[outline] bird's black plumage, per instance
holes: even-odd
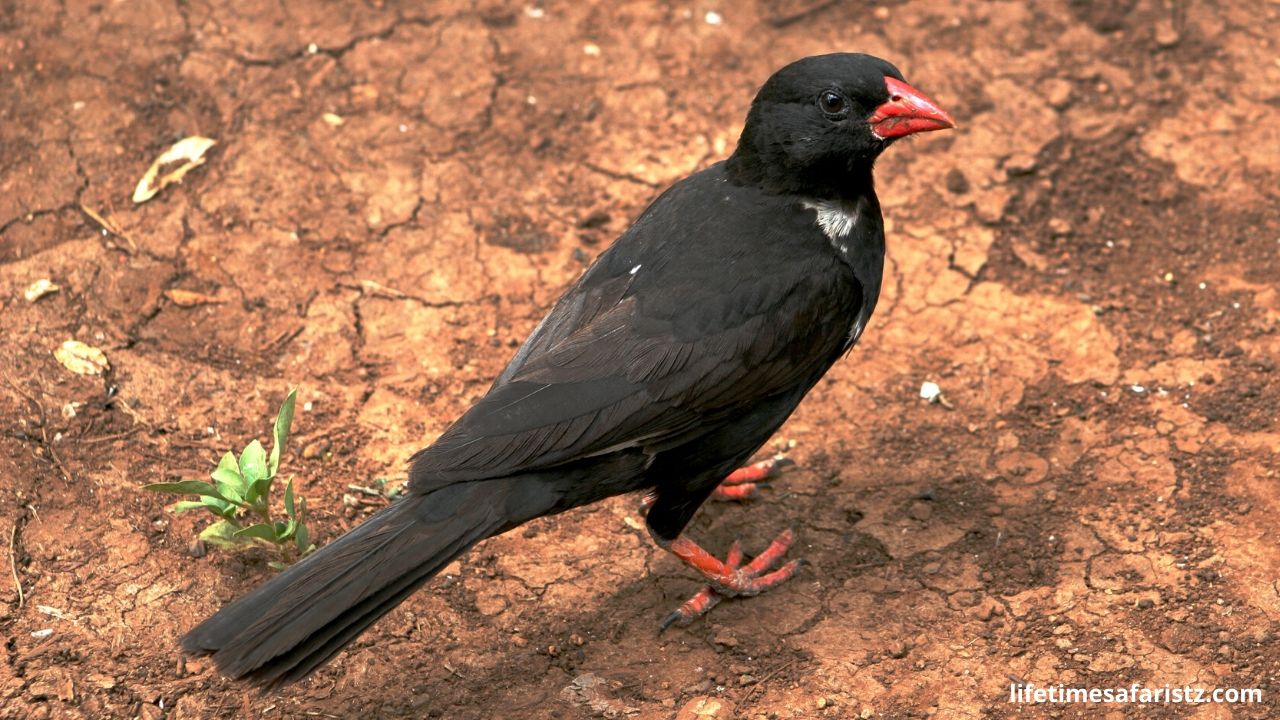
[[[895,67],[867,55],[838,54],[804,59],[778,71],[759,91],[734,156],[675,184],[658,198],[561,298],[480,401],[413,459],[407,496],[194,629],[183,641],[188,650],[207,653],[230,675],[273,685],[302,678],[473,543],[529,520],[630,491],[649,489],[656,495],[647,522],[658,542],[674,541],[718,483],[762,446],[833,363],[855,342],[873,311],[880,288],[884,249],[883,225],[872,183],[872,162],[891,141],[877,135],[868,117],[891,99],[885,78],[903,79]]]

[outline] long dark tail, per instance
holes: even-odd
[[[454,559],[477,542],[550,511],[556,501],[543,483],[518,477],[450,485],[422,495],[412,495],[395,502],[343,536],[226,607],[189,632],[181,643],[191,653],[210,654],[222,673],[268,687],[294,682],[310,674]]]

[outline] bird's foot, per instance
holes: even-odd
[[[743,554],[740,542],[734,541],[723,563],[689,539],[679,537],[669,545],[669,550],[704,576],[709,583],[662,621],[659,633],[674,624],[685,626],[708,612],[725,597],[746,597],[753,596],[772,588],[791,578],[802,564],[803,560],[791,560],[775,570],[769,571],[786,553],[794,540],[794,532],[789,529],[779,534],[763,552],[742,566]]]
[[[779,475],[784,469],[795,465],[794,461],[782,455],[777,455],[768,459],[738,469],[725,478],[712,494],[711,500],[732,501],[757,498],[761,489],[770,486],[765,480]]]
[[[711,500],[722,501],[740,501],[759,497],[761,489],[771,487],[765,480],[778,476],[786,469],[795,465],[795,461],[783,455],[779,454],[767,459],[738,469],[729,474],[715,489],[710,497]],[[640,510],[645,513],[653,503],[653,495],[647,495],[640,500]]]

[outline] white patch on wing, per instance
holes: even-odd
[[[859,211],[858,206],[838,201],[804,201],[803,206],[816,212],[818,226],[834,245],[842,254],[848,252],[847,245],[841,242],[851,234],[859,219]]]
[[[865,319],[861,316],[856,319],[849,332],[844,349],[847,351],[857,342],[865,328]]]
[[[632,268],[630,269],[629,274],[634,275],[640,270],[642,266],[641,264],[637,264]]]

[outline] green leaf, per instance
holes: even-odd
[[[214,481],[222,498],[238,502],[244,499],[244,485],[234,454],[228,451],[221,459],[216,469],[211,473],[211,477]]]
[[[277,415],[273,431],[273,445],[268,462],[269,477],[274,477],[278,470],[280,456],[287,442],[294,414],[297,390],[295,389],[290,390]]]
[[[289,564],[279,561],[269,561],[268,566],[274,570],[281,571],[287,568]]]
[[[211,509],[216,514],[229,520],[233,519],[237,509],[236,505],[220,497],[206,495],[201,497],[200,503]]]
[[[228,451],[222,457],[216,469],[212,472],[211,477],[216,483],[238,483],[241,481],[239,468],[235,456],[232,452]]]
[[[310,546],[309,539],[309,531],[304,523],[299,522],[295,528],[294,539],[297,547],[301,555],[304,556],[313,550],[315,546]]]
[[[250,486],[246,494],[251,496],[255,499],[249,502],[259,502],[264,509],[266,506],[266,499],[269,493],[273,480],[270,476],[259,479]]]
[[[207,507],[205,503],[201,501],[179,501],[170,507],[171,512],[180,513],[195,509],[199,509]]]
[[[157,492],[165,492],[179,494],[209,496],[217,498],[223,498],[214,485],[203,481],[193,480],[184,480],[179,482],[165,483],[156,483],[145,485],[144,489]]]
[[[284,502],[287,515],[290,519],[295,519],[296,515],[294,489],[292,479],[290,479],[286,487],[284,498]]]
[[[266,462],[266,452],[259,440],[255,439],[244,448],[239,460],[239,470],[246,488],[264,478],[270,477],[267,471]]]
[[[226,548],[233,548],[244,543],[237,540],[235,536],[237,529],[236,525],[226,520],[222,520],[207,527],[199,534],[199,538],[211,544]]]
[[[270,524],[266,523],[258,523],[239,530],[234,533],[235,538],[254,538],[273,543],[277,541],[274,527]]]

